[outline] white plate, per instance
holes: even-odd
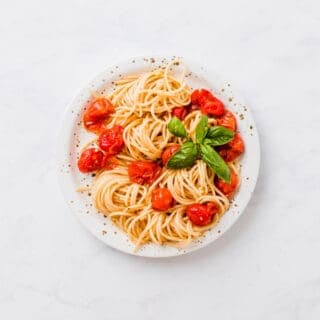
[[[166,246],[158,246],[151,244],[145,246],[134,254],[134,246],[123,232],[111,224],[109,220],[96,212],[92,204],[90,196],[86,193],[81,194],[75,191],[78,187],[90,183],[92,176],[79,173],[77,166],[77,156],[82,147],[93,135],[86,132],[81,125],[81,117],[83,108],[89,99],[92,89],[99,92],[103,88],[112,87],[111,83],[121,75],[139,72],[143,72],[167,62],[174,57],[164,58],[160,57],[154,58],[144,58],[140,57],[128,60],[108,68],[87,85],[73,100],[67,109],[59,141],[58,160],[59,179],[63,194],[68,204],[84,226],[94,235],[109,246],[127,253],[141,256],[154,257],[164,257],[180,255],[196,250],[207,245],[215,240],[233,225],[245,208],[251,197],[254,190],[258,175],[260,160],[260,151],[258,133],[253,119],[246,104],[240,98],[227,82],[222,81],[205,65],[200,66],[184,58],[182,60],[193,74],[186,80],[193,88],[209,87],[224,102],[226,107],[234,112],[237,118],[238,128],[245,142],[246,150],[241,160],[242,167],[241,171],[242,183],[229,210],[223,216],[218,224],[201,238],[195,241],[187,247],[182,249]]]

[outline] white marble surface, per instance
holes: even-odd
[[[0,319],[172,319],[307,319],[320,319],[320,211],[318,202],[320,194],[319,145],[320,101],[319,81],[320,69],[320,1],[196,1],[192,2],[154,1],[2,1],[0,13],[0,101],[1,121],[0,130],[1,152],[0,195]],[[253,198],[245,213],[233,228],[214,244],[193,254],[172,259],[152,260],[128,256],[108,248],[89,234],[69,211],[60,193],[55,170],[55,155],[57,135],[66,105],[77,90],[105,66],[119,59],[135,55],[161,53],[188,54],[199,60],[209,59],[220,74],[241,89],[250,106],[260,131],[262,151],[262,164],[260,178]]]

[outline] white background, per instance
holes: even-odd
[[[320,1],[163,1],[8,1],[0,0],[0,133],[1,149],[0,166],[0,319],[157,319],[273,319],[320,319],[320,215],[319,203],[320,189],[320,107],[320,5]],[[117,60],[137,55],[149,55],[162,53],[192,56],[194,60],[208,60],[220,75],[241,90],[251,109],[260,132],[262,152],[262,166],[256,191],[246,211],[232,229],[215,243],[197,252],[177,258],[155,260],[133,257],[114,251],[98,241],[82,227],[68,209],[59,190],[55,168],[55,156],[58,133],[66,106],[74,94],[94,75]]]

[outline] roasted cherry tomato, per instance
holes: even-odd
[[[202,113],[211,116],[222,116],[224,112],[224,106],[222,102],[218,99],[209,91],[205,89],[196,89],[191,95],[191,103],[197,105],[199,105],[200,108]]]
[[[118,161],[116,157],[115,156],[111,156],[107,155],[105,156],[105,160],[104,169],[106,170],[110,170],[114,168],[118,165]]]
[[[168,147],[163,151],[162,156],[161,155],[163,165],[166,165],[169,160],[173,155],[174,154],[180,149],[180,146],[177,144],[175,144]]]
[[[233,161],[234,160],[243,153],[245,148],[244,143],[240,135],[241,134],[236,133],[234,136],[233,140],[226,144],[218,148],[219,152],[219,153],[223,159],[227,162]]]
[[[212,100],[214,97],[211,92],[205,89],[197,89],[193,91],[191,95],[191,103],[195,105],[199,105],[199,106],[203,104],[208,100]]]
[[[215,184],[221,192],[223,192],[228,198],[232,197],[232,196],[237,188],[239,181],[237,174],[232,170],[231,171],[231,180],[230,184],[227,183],[221,179],[217,177],[215,179]]]
[[[152,198],[151,200],[152,204],[152,208],[159,211],[163,211],[167,210],[173,206],[174,202],[174,200],[168,188],[158,188],[152,191]]]
[[[236,129],[237,124],[236,123],[236,119],[234,115],[231,111],[227,110],[225,110],[225,111],[221,118],[217,119],[217,125],[225,127],[233,131],[237,130]]]
[[[158,164],[154,162],[138,161],[133,161],[129,166],[128,171],[129,177],[131,181],[140,184],[150,184],[156,180],[159,176],[161,173],[161,168]]]
[[[100,97],[101,98],[96,98],[88,103],[87,108],[85,112],[83,117],[83,121],[84,125],[87,130],[95,133],[99,133],[102,127],[104,122],[113,111],[114,113],[114,108],[110,101],[106,98]]]
[[[223,103],[219,100],[215,98],[211,100],[207,100],[204,104],[200,105],[200,109],[202,113],[211,116],[222,116],[224,112],[224,107]]]
[[[198,226],[204,226],[210,224],[212,220],[213,215],[217,213],[218,209],[217,205],[213,202],[210,202],[206,204],[192,204],[187,206],[186,211],[188,217],[192,223]]]
[[[176,107],[172,109],[172,116],[174,116],[180,119],[181,120],[182,120],[186,117],[188,113],[188,109],[186,107],[182,106],[180,107]]]
[[[105,164],[105,157],[104,153],[100,150],[96,148],[90,148],[86,149],[82,152],[78,161],[78,167],[81,172],[86,173],[95,171],[103,168]]]
[[[124,146],[124,143],[122,135],[123,131],[123,127],[119,125],[115,125],[110,129],[105,129],[100,135],[98,139],[98,143],[99,147],[103,150],[109,155],[113,155],[117,154],[121,151]]]

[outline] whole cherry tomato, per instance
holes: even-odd
[[[96,98],[89,102],[87,106],[87,108],[83,116],[83,120],[84,126],[87,130],[95,133],[99,133],[103,125],[104,121],[108,118],[110,114],[114,112],[114,108],[110,101],[106,98],[100,97],[101,98]]]
[[[197,89],[193,91],[191,95],[191,102],[192,104],[201,106],[203,104],[208,100],[212,100],[214,97],[210,91],[205,89]]]
[[[218,119],[217,120],[217,125],[225,127],[233,131],[235,131],[237,126],[236,119],[234,115],[231,111],[227,110],[225,110],[224,114]]]
[[[166,148],[163,152],[161,156],[163,165],[166,165],[169,160],[173,155],[174,154],[178,151],[179,151],[180,147],[177,143]]]
[[[218,188],[221,191],[229,198],[231,198],[237,188],[239,181],[237,174],[232,170],[231,171],[231,180],[230,184],[227,183],[221,179],[217,177],[215,177],[215,184]]]
[[[218,211],[218,207],[214,202],[210,202],[206,204],[192,204],[187,206],[186,211],[188,217],[192,223],[198,226],[204,226],[210,224],[212,220],[213,215],[217,213]]]
[[[198,89],[194,91],[193,91],[191,95],[191,103],[194,104],[198,105],[200,108],[202,113],[211,116],[222,116],[224,112],[224,106],[222,102],[218,99],[209,91],[205,89]]]
[[[182,120],[186,117],[188,113],[188,109],[186,107],[182,106],[181,107],[177,107],[173,108],[171,114],[176,117],[180,119],[181,120]]]
[[[86,173],[95,171],[103,168],[105,164],[105,157],[104,153],[100,150],[96,148],[89,148],[82,151],[82,152],[78,161],[78,167],[81,172]]]
[[[123,149],[124,145],[124,143],[122,135],[123,131],[123,127],[119,125],[114,125],[112,128],[102,131],[98,139],[98,143],[99,147],[103,150],[109,155],[113,155],[117,154]]]
[[[219,100],[215,98],[211,100],[208,100],[200,106],[200,109],[202,113],[210,116],[222,116],[224,112],[224,107],[223,103]]]
[[[138,161],[134,161],[129,165],[128,170],[128,174],[131,181],[135,183],[142,184],[151,184],[158,178],[161,173],[161,168],[158,164],[154,162]]]
[[[244,143],[239,133],[235,133],[233,140],[226,144],[218,148],[220,156],[227,162],[233,161],[234,160],[243,153],[245,148]]]
[[[107,155],[105,156],[105,160],[104,169],[106,170],[110,170],[114,168],[118,165],[118,161],[116,157],[114,156]]]
[[[151,200],[152,204],[152,208],[159,211],[163,211],[167,210],[173,206],[174,202],[174,200],[171,193],[170,193],[169,189],[165,188],[158,188],[152,191],[152,198]]]

